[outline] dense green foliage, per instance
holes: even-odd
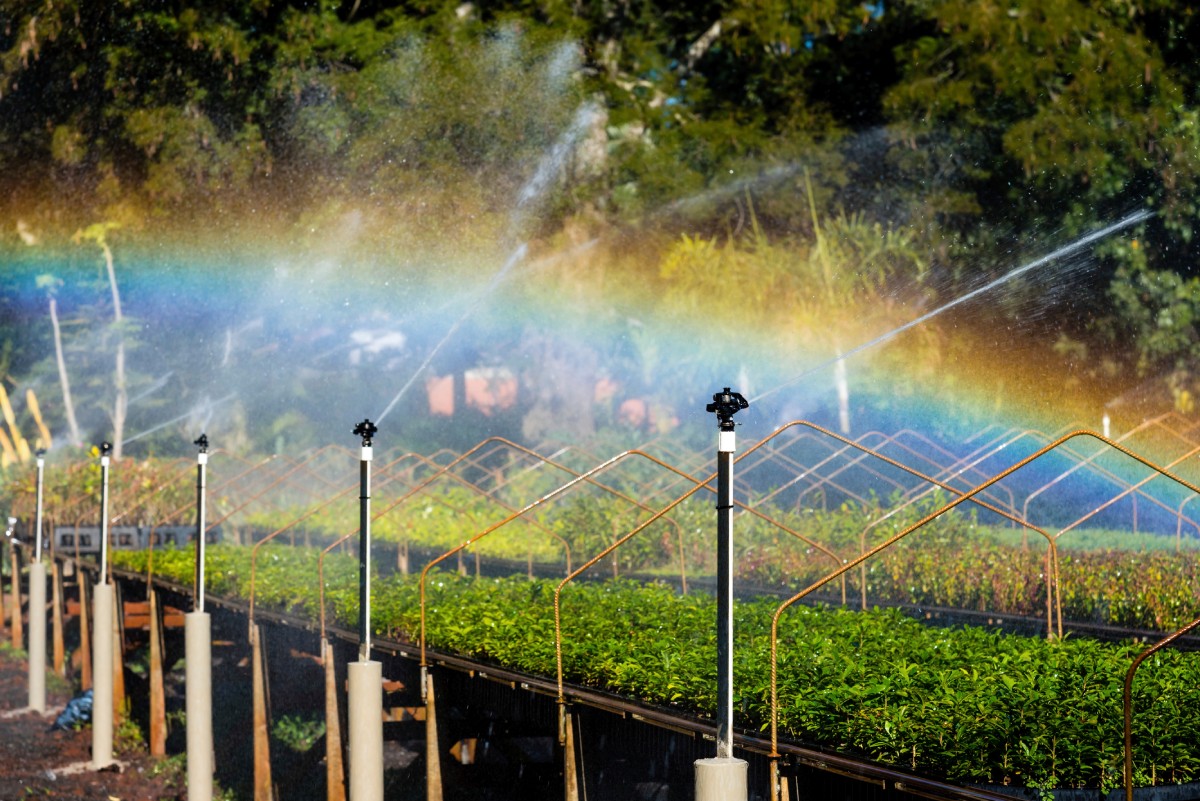
[[[1031,531],[1025,544],[1016,530],[977,525],[974,517],[957,511],[943,515],[847,575],[849,597],[859,599],[865,586],[867,601],[951,607],[1003,614],[1046,617],[1048,572],[1046,539]],[[1083,539],[1080,532],[1070,532],[1059,539],[1059,599],[1064,620],[1164,631],[1180,628],[1200,615],[1200,573],[1193,543],[1177,552],[1174,539],[1105,531]],[[742,580],[763,586],[801,589],[829,574],[831,563],[777,533],[767,533],[751,524],[737,574]],[[869,528],[871,518],[850,504],[835,513],[810,512],[801,530],[848,558],[898,532],[937,505],[916,506],[888,520],[885,530]],[[824,595],[840,592],[840,583],[825,586]],[[866,530],[870,538],[859,539]]]
[[[1089,231],[1140,207],[1156,212],[1131,241],[1105,245],[1102,267],[1078,278],[1072,294],[1083,315],[1056,333],[1058,351],[1095,378],[1110,378],[1123,367],[1166,377],[1180,410],[1192,409],[1200,296],[1195,251],[1200,142],[1197,114],[1197,14],[1179,0],[1072,0],[974,3],[922,0],[872,4],[841,0],[813,4],[721,2],[363,2],[346,0],[167,3],[4,0],[0,10],[0,178],[9,238],[55,242],[100,219],[121,224],[120,244],[149,244],[164,225],[195,232],[213,227],[253,240],[273,232],[306,241],[317,223],[351,218],[382,237],[404,219],[404,235],[458,228],[457,246],[494,239],[513,223],[505,212],[535,175],[540,156],[568,136],[576,155],[538,209],[526,208],[519,226],[551,240],[557,232],[635,221],[650,227],[684,216],[702,251],[736,265],[741,257],[713,250],[715,232],[752,254],[756,277],[779,265],[767,243],[801,251],[786,263],[827,267],[817,220],[845,220],[850,243],[900,236],[889,257],[863,264],[853,244],[834,272],[912,280],[935,267],[938,294],[978,285],[1042,231]],[[680,259],[636,267],[642,279],[661,280],[665,294],[694,303],[710,279]]]
[[[972,629],[930,629],[897,613],[798,607],[783,615],[780,628],[779,687],[781,732],[808,742],[855,751],[901,767],[964,782],[1012,783],[1043,787],[1118,786],[1121,768],[1121,686],[1126,669],[1139,648],[1072,639],[1049,641]],[[562,596],[564,677],[648,701],[707,714],[715,700],[715,605],[709,596],[680,596],[666,587],[612,581],[568,586]],[[435,571],[427,587],[429,645],[542,676],[556,676],[552,601],[555,582],[508,579],[471,580]],[[1190,781],[1200,775],[1192,723],[1200,712],[1200,659],[1168,650],[1147,663],[1135,682],[1135,762],[1138,784]],[[735,683],[738,725],[755,729],[769,724],[769,629],[776,601],[761,599],[736,605]],[[261,555],[258,602],[313,615],[317,592],[312,554],[269,546]],[[420,630],[419,594],[415,578],[394,576],[375,583],[372,608],[376,632],[414,642]],[[358,611],[352,560],[336,556],[326,572],[328,597],[339,621],[352,626]],[[249,550],[219,547],[211,549],[213,590],[245,595]],[[156,572],[184,581],[191,577],[191,551],[156,554]],[[145,554],[119,553],[115,564],[144,571]]]

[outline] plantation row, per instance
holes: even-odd
[[[1046,540],[1033,533],[1025,546],[1011,529],[978,525],[973,515],[955,510],[936,519],[847,577],[851,603],[861,595],[864,577],[868,602],[951,607],[1009,615],[1046,616]],[[1170,632],[1200,616],[1200,562],[1193,547],[1179,552],[1161,549],[1165,538],[1121,532],[1070,532],[1059,541],[1059,589],[1063,615],[1066,620]],[[777,521],[826,547],[840,558],[836,561],[763,520],[745,514],[736,522],[737,579],[748,584],[798,590],[824,577],[841,563],[920,519],[943,502],[932,498],[890,518],[886,528],[871,529],[869,540],[861,535],[883,511],[848,505],[836,511],[771,512]],[[562,564],[569,546],[576,566],[633,528],[639,520],[623,502],[589,496],[571,499],[544,515],[514,520],[471,547],[481,555]],[[381,517],[372,530],[378,540],[444,551],[503,519],[499,512],[455,490],[426,498]],[[711,504],[697,503],[673,511],[674,526],[659,522],[615,551],[619,573],[644,572],[678,575],[680,543],[690,573],[713,573],[711,549],[707,548]],[[317,541],[327,541],[346,530],[346,514],[327,511],[304,520],[303,531]],[[273,531],[293,518],[277,514],[255,518],[260,529]],[[1091,548],[1071,547],[1081,540]]]
[[[1122,752],[1122,680],[1139,647],[1070,639],[1051,641],[971,629],[929,629],[895,612],[796,607],[781,616],[779,647],[780,733],[799,741],[850,752],[951,781],[1054,787],[1115,787],[1120,783]],[[569,585],[562,593],[564,679],[650,702],[707,715],[715,704],[715,601],[705,596],[681,596],[661,585],[612,581]],[[556,676],[553,604],[555,582],[520,579],[470,579],[435,571],[427,584],[427,637],[429,646],[540,676]],[[1200,656],[1167,651],[1146,662],[1135,683],[1134,758],[1138,785],[1193,781],[1200,777],[1200,752],[1195,743],[1194,721],[1200,718]],[[769,633],[776,602],[762,599],[736,605],[735,684],[738,726],[763,730],[770,722]],[[268,546],[259,551],[256,604],[313,617],[319,614],[315,550]],[[373,584],[373,627],[379,635],[415,643],[421,627],[417,577],[392,575]],[[227,545],[210,548],[207,569],[212,593],[243,598],[249,594],[250,549]],[[328,609],[340,624],[353,627],[357,618],[357,561],[331,554],[325,564]],[[153,555],[153,572],[188,585],[193,576],[191,551],[161,551]],[[115,566],[145,572],[149,555],[140,552],[113,553]]]
[[[973,513],[960,508],[941,516],[846,577],[848,600],[951,607],[1008,615],[1045,616],[1047,591],[1046,541],[1041,535],[1010,526],[981,525]],[[1174,537],[1082,529],[1064,534],[1059,541],[1059,599],[1065,620],[1171,632],[1200,616],[1200,563],[1194,538],[1182,539],[1183,550],[1176,553]],[[849,503],[836,510],[790,510],[760,503],[758,510],[771,520],[740,513],[736,521],[737,577],[742,583],[791,590],[803,588],[942,505],[946,498],[935,494],[874,524],[901,501],[896,497],[872,507]],[[381,483],[373,528],[376,540],[444,552],[507,518],[533,498],[550,491],[561,476],[530,473],[489,495],[449,480],[407,497],[417,475],[391,485]],[[651,509],[637,507],[638,488],[631,484],[608,493],[592,487],[530,510],[490,533],[471,548],[472,554],[565,566],[569,553],[575,567],[651,516]],[[639,572],[678,576],[683,561],[689,576],[712,574],[711,497],[700,493],[621,547],[603,566],[615,574]],[[334,503],[271,509],[252,506],[221,525],[230,539],[238,542],[285,528],[289,542],[327,543],[352,531],[357,494],[348,490]],[[141,499],[114,507],[114,516],[162,522],[191,514],[194,500],[190,466],[152,461],[124,463],[114,475],[113,493]],[[93,524],[95,505],[77,501],[98,491],[98,469],[89,464],[85,470],[50,472],[46,507],[51,526],[82,518]],[[30,476],[7,487],[16,513],[30,519],[34,487]],[[210,503],[214,520],[245,502],[217,495]],[[826,548],[832,556],[788,534],[785,527]],[[828,593],[840,592],[841,582],[826,588]]]

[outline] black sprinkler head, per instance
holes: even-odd
[[[737,411],[748,408],[749,403],[740,393],[732,392],[729,387],[725,387],[722,392],[713,394],[713,402],[706,405],[706,412],[717,414],[720,431],[734,431],[734,424],[732,418]]]
[[[46,454],[46,448],[40,448],[36,450],[35,455],[38,459],[44,458]]]
[[[103,457],[107,457],[111,455],[113,449],[113,445],[106,441],[99,444],[100,455]]]
[[[362,437],[362,445],[369,448],[372,444],[372,438],[378,430],[376,426],[369,419],[365,419],[355,427],[352,433]]]
[[[193,444],[198,445],[200,453],[207,453],[209,443],[206,434],[202,433],[199,438],[195,439]]]

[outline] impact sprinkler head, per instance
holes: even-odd
[[[722,391],[713,395],[713,402],[706,405],[706,412],[717,414],[720,431],[734,431],[734,424],[732,418],[735,413],[748,407],[749,403],[740,393],[732,392],[729,387],[725,387]]]
[[[111,456],[113,448],[112,444],[106,441],[99,444],[100,457],[107,457]]]
[[[208,439],[205,433],[203,433],[192,443],[199,447],[199,453],[207,453],[209,444]]]
[[[46,454],[46,448],[38,448],[35,452],[35,457],[39,460],[43,460]]]
[[[374,423],[373,424],[369,419],[365,419],[355,427],[352,433],[362,437],[362,443],[363,447],[370,447],[372,444],[372,438],[378,430]]]

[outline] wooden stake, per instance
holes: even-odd
[[[52,650],[53,668],[56,674],[66,679],[64,626],[63,603],[63,589],[59,563],[55,559],[51,564],[52,604]]]
[[[579,788],[577,763],[575,747],[574,718],[569,709],[564,709],[565,719],[565,729],[566,735],[564,745],[564,761],[565,801],[579,801]]]
[[[113,717],[114,725],[119,726],[126,716],[127,699],[125,690],[124,671],[124,607],[120,583],[114,585],[113,635]]]
[[[90,626],[90,601],[88,589],[88,582],[84,574],[81,570],[76,569],[75,574],[80,605],[80,647],[79,652],[81,656],[81,690],[88,690],[93,688],[91,635]]]
[[[10,549],[11,597],[10,601],[11,625],[11,640],[13,647],[19,650],[24,650],[24,641],[23,618],[20,583],[20,566],[19,553],[13,544]]]
[[[257,625],[252,625],[250,631],[250,639],[252,651],[254,773],[254,801],[273,801],[273,797],[270,760],[265,668],[261,630]]]
[[[152,756],[165,756],[166,735],[165,700],[163,669],[162,626],[162,615],[157,592],[152,590],[149,593],[149,632],[150,636],[149,649],[149,673],[150,677],[149,698],[149,751]]]
[[[426,763],[427,767],[426,786],[426,801],[442,801],[443,797],[442,779],[440,765],[440,754],[434,686],[432,674],[428,674],[425,679],[426,683]]]
[[[323,641],[325,681],[326,749],[327,801],[346,801],[342,743],[338,706],[335,655],[332,643]]]

